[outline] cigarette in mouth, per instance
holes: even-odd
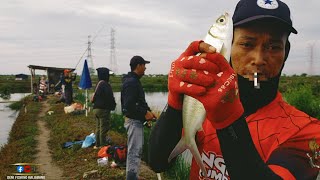
[[[254,88],[256,89],[260,89],[260,83],[258,81],[258,73],[256,72],[254,72]]]

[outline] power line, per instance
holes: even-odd
[[[90,47],[91,49],[91,45],[94,41],[100,32],[104,29],[105,25],[105,23],[98,31],[96,34],[93,38],[91,42]],[[89,46],[85,49],[85,51],[84,52],[78,61],[75,67],[75,69],[76,69],[78,65],[86,53],[87,53]],[[91,52],[90,53],[91,55]]]

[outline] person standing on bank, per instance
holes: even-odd
[[[109,69],[104,67],[99,67],[101,68],[97,68],[98,77],[99,81],[96,86],[94,94],[91,101],[94,105],[93,106],[93,111],[95,116],[96,122],[96,143],[94,148],[98,148],[103,146],[107,144],[106,137],[106,135],[109,129],[110,123],[110,111],[115,109],[116,105],[115,99],[114,96],[111,85],[109,83]]]
[[[74,80],[75,82],[76,77],[75,74],[72,74],[71,71],[72,70],[66,69],[64,71],[64,76],[63,76],[61,81],[64,86],[64,89],[65,103],[68,107],[69,106],[73,103],[73,89],[72,84]]]
[[[127,180],[134,180],[138,179],[138,175],[142,152],[144,137],[143,125],[145,121],[149,121],[157,117],[151,112],[151,111],[145,99],[145,93],[141,84],[140,79],[143,76],[146,69],[145,65],[150,63],[150,61],[146,61],[140,56],[133,56],[130,62],[131,72],[124,76],[122,80],[121,97],[121,102],[122,112],[125,117],[125,123],[124,125],[127,131],[128,140],[127,145],[128,145],[128,149],[126,167],[126,176]]]

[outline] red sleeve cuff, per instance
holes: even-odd
[[[212,123],[213,127],[215,127],[217,129],[221,129],[225,128],[229,126],[234,122],[237,120],[243,115],[244,111],[243,107],[241,105],[235,112],[228,117],[229,118],[225,120],[220,122],[210,121]]]

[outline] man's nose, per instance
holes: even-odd
[[[255,66],[262,66],[266,65],[267,58],[266,51],[265,53],[264,48],[256,48],[254,51],[252,59],[251,64]]]

